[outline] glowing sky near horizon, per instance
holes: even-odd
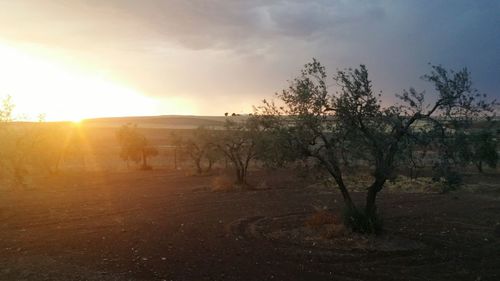
[[[286,0],[272,1],[209,0],[201,1],[64,0],[0,0],[0,98],[11,94],[18,113],[33,119],[39,114],[45,114],[48,120],[77,120],[91,117],[175,114],[221,115],[225,112],[247,113],[264,98],[287,86],[287,81],[297,75],[303,64],[316,57],[324,64],[331,75],[336,69],[356,66],[361,63],[367,65],[376,90],[382,90],[386,100],[402,90],[411,86],[421,90],[431,90],[419,77],[429,71],[428,62],[452,68],[468,66],[477,89],[499,99],[500,55],[500,1],[433,0],[313,1]]]

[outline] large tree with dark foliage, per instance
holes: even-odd
[[[482,173],[485,165],[493,169],[497,167],[498,160],[499,158],[497,150],[498,142],[495,136],[494,131],[490,128],[481,128],[483,129],[470,130],[467,132],[463,132],[459,133],[455,143],[455,147],[457,163],[464,165],[473,164],[481,174]]]
[[[265,125],[281,134],[285,133],[290,140],[290,148],[301,152],[303,156],[316,158],[334,179],[343,197],[346,208],[344,222],[356,232],[376,232],[381,230],[376,205],[377,194],[383,189],[385,182],[394,174],[396,161],[402,153],[408,153],[406,144],[410,141],[418,143],[419,139],[434,137],[447,141],[454,136],[453,131],[466,125],[471,120],[491,111],[491,104],[487,103],[472,87],[469,72],[465,69],[456,72],[447,70],[441,66],[432,66],[432,72],[422,77],[435,85],[435,94],[431,97],[412,88],[399,95],[401,103],[385,107],[381,106],[380,94],[376,94],[369,79],[367,68],[362,64],[358,68],[338,71],[333,78],[338,91],[334,93],[329,91],[327,74],[325,69],[316,59],[304,66],[300,76],[292,80],[288,88],[277,94],[278,102],[264,100],[264,104],[258,108],[258,112]],[[372,170],[373,182],[366,188],[367,192],[364,209],[356,205],[344,180],[346,166],[351,159],[366,161]]]

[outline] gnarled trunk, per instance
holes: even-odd
[[[207,166],[206,172],[210,172],[212,170],[213,162],[215,162],[211,159],[208,159],[209,163],[208,161],[208,168]]]
[[[483,167],[482,162],[480,159],[476,165],[477,169],[478,169],[479,173],[483,173]]]
[[[375,179],[374,183],[368,188],[368,191],[366,197],[365,213],[368,218],[375,218],[376,214],[376,197],[378,193],[383,187],[384,184],[386,180],[385,178],[377,178],[379,179]]]
[[[246,185],[246,173],[243,167],[237,167],[239,168],[235,169],[236,173],[236,180],[237,184],[238,184]]]

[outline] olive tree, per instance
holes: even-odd
[[[380,228],[375,199],[395,170],[398,156],[405,151],[404,144],[408,139],[439,130],[446,134],[448,124],[455,120],[464,120],[488,111],[492,108],[472,89],[469,73],[466,69],[457,72],[449,71],[440,66],[432,66],[432,72],[423,78],[433,83],[437,93],[431,98],[411,88],[398,96],[402,103],[383,107],[380,100],[380,95],[374,92],[366,67],[361,64],[357,69],[339,70],[333,78],[338,92],[329,92],[326,70],[316,59],[304,66],[300,76],[292,80],[288,88],[277,94],[278,102],[264,100],[264,104],[257,109],[261,118],[267,118],[267,126],[284,131],[293,142],[293,147],[305,156],[316,158],[334,179],[343,197],[346,208],[344,222],[356,232],[377,232]],[[348,159],[357,159],[364,160],[372,170],[373,180],[366,188],[367,192],[364,208],[360,208],[352,199],[344,178]]]
[[[156,147],[150,145],[148,141],[144,135],[138,131],[137,125],[125,124],[116,132],[116,136],[121,147],[120,156],[123,160],[127,162],[127,166],[129,160],[138,163],[142,162],[141,169],[148,170],[152,167],[146,162],[149,157],[158,156],[158,151]]]
[[[74,126],[66,123],[48,123],[41,121],[32,123],[14,122],[13,112],[14,106],[11,98],[7,97],[2,103],[0,110],[0,176],[6,181],[15,186],[22,186],[26,185],[26,180],[28,176],[34,177],[46,173],[53,174],[60,171],[62,162],[71,158],[83,158],[82,139],[80,134],[76,132]]]
[[[476,131],[472,131],[465,133],[460,133],[455,144],[455,148],[459,164],[463,164],[465,165],[472,164],[477,168],[478,172],[483,173],[484,164],[491,168],[496,168],[499,158],[497,150],[498,142],[492,130],[488,128],[484,128]]]
[[[0,179],[7,180],[13,180],[14,184],[17,185],[22,183],[26,170],[19,156],[18,143],[18,133],[11,124],[13,120],[13,113],[14,105],[10,96],[8,96],[1,101],[0,114]]]
[[[210,172],[214,163],[218,158],[219,156],[215,142],[214,130],[200,126],[188,134],[184,137],[176,136],[175,144],[189,157],[195,166],[197,174],[201,174],[205,171]],[[208,162],[207,166],[204,170],[203,166],[203,162],[206,160]]]
[[[496,168],[499,158],[497,150],[498,142],[494,135],[491,131],[486,130],[477,133],[473,135],[472,146],[472,157],[471,161],[477,168],[479,172],[483,173],[483,163],[492,168]]]
[[[39,122],[31,125],[31,128],[25,132],[23,139],[28,150],[28,154],[31,155],[32,160],[30,162],[31,166],[39,172],[47,172],[50,174],[55,174],[61,171],[66,161],[78,159],[80,162],[84,162],[84,157],[85,151],[84,146],[84,137],[81,132],[79,126],[69,123],[53,123]]]
[[[260,135],[261,135],[261,128],[258,122],[253,116],[245,117],[232,116],[227,118],[223,129],[218,131],[216,135],[217,137],[214,143],[219,151],[221,151],[230,162],[234,170],[236,178],[236,183],[247,187],[247,176],[250,163],[257,157],[258,153],[257,149]]]

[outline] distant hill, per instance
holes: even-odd
[[[128,117],[99,118],[93,119],[86,119],[82,121],[87,127],[119,127],[125,124],[130,123],[136,124],[142,128],[154,128],[177,129],[190,129],[202,126],[213,127],[220,127],[224,125],[225,120],[225,116],[188,116],[166,115],[164,116],[150,116]]]

